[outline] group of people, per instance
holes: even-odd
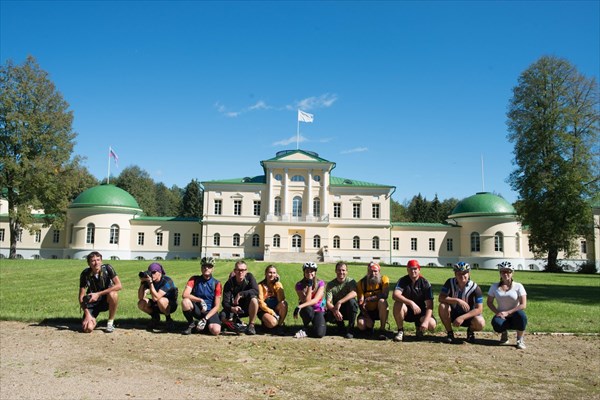
[[[259,319],[264,330],[277,334],[282,334],[288,312],[288,304],[276,267],[272,265],[266,267],[263,281],[257,282],[244,261],[238,261],[224,285],[213,276],[214,262],[210,257],[201,260],[201,274],[190,277],[182,293],[181,307],[188,324],[183,334],[188,335],[198,331],[218,336],[224,326],[228,331],[250,335],[256,334],[255,322]],[[368,263],[366,275],[357,282],[348,276],[348,266],[343,262],[338,262],[335,267],[336,278],[326,283],[317,277],[318,265],[312,261],[302,265],[303,278],[294,285],[299,304],[293,311],[293,319],[301,318],[302,328],[294,334],[295,338],[313,337],[322,339],[327,333],[327,323],[335,325],[338,333],[348,339],[353,338],[356,331],[384,340],[389,338],[387,327],[389,308],[389,278],[381,273],[381,266],[374,262]],[[482,289],[470,278],[471,269],[469,263],[459,262],[453,266],[454,276],[445,282],[438,297],[438,315],[446,331],[445,342],[456,343],[454,328],[467,327],[466,341],[475,343],[475,333],[484,329]],[[392,311],[398,330],[392,337],[395,342],[404,341],[404,323],[415,323],[416,339],[421,339],[427,331],[434,332],[438,322],[433,314],[434,300],[432,286],[421,273],[421,268],[417,260],[407,262],[407,274],[399,279],[392,291],[393,306]],[[121,283],[113,267],[103,263],[101,253],[93,252],[87,256],[88,267],[80,275],[79,303],[84,313],[82,327],[84,332],[90,332],[96,327],[96,318],[101,311],[109,311],[106,332],[112,333]],[[490,286],[486,304],[494,314],[492,324],[494,331],[501,334],[501,343],[508,343],[508,330],[517,330],[516,348],[525,349],[524,337],[527,321],[525,312],[527,295],[523,285],[513,281],[513,269],[510,261],[499,263],[500,280]],[[159,263],[151,263],[147,271],[140,272],[140,286],[138,290],[138,308],[152,317],[148,328],[154,329],[160,324],[160,314],[165,315],[167,330],[173,330],[172,314],[177,309],[178,289]],[[379,320],[379,330],[374,328]],[[241,322],[246,317],[249,323]]]

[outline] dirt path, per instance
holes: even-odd
[[[50,326],[0,321],[0,399],[172,399],[269,398],[312,399],[335,398],[358,399],[403,399],[441,397],[450,399],[499,398],[545,399],[550,398],[588,399],[600,398],[600,338],[593,336],[568,336],[528,335],[526,350],[520,351],[511,346],[497,346],[497,336],[481,334],[477,344],[448,345],[440,343],[441,333],[422,342],[408,341],[402,343],[372,341],[364,339],[347,340],[331,336],[320,340],[260,335],[251,337],[226,335],[218,337],[153,333],[138,329],[118,329],[111,335],[98,330],[89,335],[78,333],[75,326]]]

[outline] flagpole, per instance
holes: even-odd
[[[299,124],[300,120],[301,119],[297,118],[297,148],[296,148],[298,151],[299,147]]]
[[[483,156],[481,153],[481,166],[482,184],[482,191],[485,192],[485,188],[484,171],[484,163]]]
[[[107,180],[107,184],[111,183],[110,182],[110,166],[111,150],[112,150],[111,146],[109,146],[108,159],[108,167]]]

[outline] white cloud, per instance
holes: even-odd
[[[255,104],[249,107],[248,106],[248,110],[264,110],[272,108],[273,107],[268,106],[263,100],[259,101]]]
[[[339,153],[343,154],[347,154],[363,152],[369,151],[367,147],[359,147],[357,148],[346,150],[344,150]]]
[[[299,139],[297,136],[293,136],[287,139],[286,139],[279,141],[273,143],[273,146],[287,146],[290,144],[295,143],[298,141],[300,143],[307,141],[307,139],[301,135],[300,134]]]
[[[316,97],[309,97],[301,100],[296,103],[296,107],[292,108],[299,108],[308,111],[320,108],[327,108],[332,106],[336,102],[338,98],[335,94],[326,93]]]

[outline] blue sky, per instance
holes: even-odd
[[[506,109],[519,75],[543,54],[568,58],[585,76],[598,78],[600,67],[600,1],[465,2],[341,1],[324,2],[70,1],[0,1],[0,57],[3,65],[8,58],[19,64],[32,54],[57,86],[74,113],[74,129],[78,134],[75,153],[87,157],[86,166],[98,179],[106,178],[109,145],[119,154],[119,167],[111,165],[111,175],[118,175],[125,166],[137,165],[148,172],[156,182],[183,187],[193,179],[202,181],[261,175],[260,161],[274,157],[277,151],[296,148],[297,108],[314,114],[314,123],[300,123],[300,148],[317,152],[323,158],[335,162],[334,176],[397,186],[393,199],[402,202],[419,193],[430,199],[463,198],[483,190],[498,193],[511,202],[518,198],[505,181],[512,169],[512,145],[506,140]]]

